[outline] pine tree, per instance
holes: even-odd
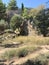
[[[4,17],[6,10],[5,4],[3,4],[2,0],[0,0],[0,21],[3,17],[4,19]]]
[[[24,9],[24,4],[22,2],[21,7],[21,14],[23,17]]]
[[[24,9],[24,4],[22,2],[22,7],[21,8],[23,13]]]
[[[16,0],[10,0],[10,1],[7,8],[9,9],[7,10],[15,10],[19,7],[17,7],[17,3]]]

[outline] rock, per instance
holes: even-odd
[[[15,34],[11,34],[6,37],[8,38],[13,38],[11,39],[15,38],[16,35]]]

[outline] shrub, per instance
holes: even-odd
[[[19,16],[15,14],[11,19],[10,22],[10,26],[14,31],[17,27],[19,29],[22,22],[22,18]]]
[[[49,10],[47,9],[45,9],[41,11],[36,15],[35,19],[39,22],[37,22],[37,27],[40,31],[41,35],[42,33],[44,37],[47,36],[47,35],[49,32],[48,33],[49,29],[48,30],[49,26],[49,18],[48,20],[49,17],[48,12],[49,14]],[[36,22],[36,21],[35,20],[35,22]]]
[[[28,53],[27,49],[22,49],[18,51],[18,57],[25,57]]]
[[[6,20],[0,20],[0,31],[4,31],[4,29],[8,28],[8,26],[7,22],[4,21]]]

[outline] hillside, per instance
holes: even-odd
[[[7,36],[11,36],[9,35],[13,36],[11,34],[7,33],[6,33],[2,35],[1,34],[0,39],[2,39],[2,41],[0,41],[0,64],[3,65],[1,64],[5,65],[4,64],[8,65],[12,64],[10,65],[17,65],[18,63],[18,65],[26,63],[28,60],[34,59],[40,55],[42,55],[40,56],[47,54],[45,53],[49,53],[49,39],[47,36],[46,38],[41,36],[40,36],[35,35],[34,37],[32,33],[32,36],[21,36],[13,38]],[[36,36],[36,37],[35,38],[35,36]],[[49,54],[48,55],[49,57]],[[40,59],[40,58],[39,57],[39,59]],[[23,62],[22,63],[22,61],[23,61]],[[43,62],[43,61],[42,60],[42,62]]]
[[[36,5],[37,3],[35,3],[34,5],[33,4],[34,3],[33,0],[29,2],[29,0],[27,4],[27,0],[26,0],[26,2],[24,0],[22,0],[23,2],[21,2],[19,3],[19,1],[18,1],[18,4],[19,6],[17,6],[17,0],[6,0],[9,1],[6,6],[6,4],[4,4],[3,0],[0,0],[0,65],[49,65],[49,8],[46,8],[44,4],[38,6],[38,7],[35,8],[35,7],[33,8],[34,5]],[[32,5],[31,5],[31,2],[33,2]],[[20,6],[20,3],[21,3],[21,7],[19,7]],[[29,6],[31,5],[31,7],[28,7]],[[25,3],[25,5],[24,4]],[[5,1],[5,0],[4,0]],[[21,0],[20,1],[21,1]],[[39,1],[38,1],[39,2]],[[41,1],[40,2],[41,2]],[[24,2],[24,3],[23,2]],[[30,5],[29,4],[30,4]],[[26,6],[27,5],[27,6]],[[33,6],[32,5],[33,5]],[[28,7],[28,8],[27,8]]]

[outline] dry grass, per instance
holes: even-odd
[[[29,54],[30,54],[40,48],[36,46],[37,47],[31,46],[23,46],[23,47],[12,49],[11,48],[8,52],[8,50],[4,52],[1,56],[1,58],[9,60],[10,59],[15,57],[16,58],[22,57],[20,56],[23,55],[24,57]]]
[[[18,52],[16,51],[19,51],[21,53],[20,51],[24,49],[27,50],[27,53],[30,53],[36,50],[36,49],[40,49],[38,48],[38,44],[39,46],[42,45],[49,45],[49,38],[48,37],[44,37],[36,36],[37,37],[33,36],[20,36],[16,37],[14,39],[10,39],[4,40],[3,44],[10,44],[14,42],[20,42],[24,44],[20,47],[16,48],[16,50],[11,49],[13,50],[9,51],[7,51],[3,54],[5,58],[7,55],[7,59],[9,57],[10,58],[16,56],[14,55],[15,53],[17,57]],[[25,50],[25,52],[26,52],[26,51]]]
[[[18,41],[26,43],[37,44],[41,45],[44,44],[49,44],[49,37],[45,37],[35,36],[37,37],[33,36],[25,36],[27,37],[23,36],[21,36],[16,38],[15,37],[14,41]]]
[[[20,36],[13,39],[7,40],[5,40],[4,43],[17,42],[21,42],[27,44],[32,44],[35,45],[33,44],[42,45],[49,45],[49,37],[45,37],[35,36],[37,37],[33,36]]]

